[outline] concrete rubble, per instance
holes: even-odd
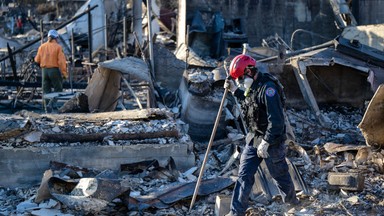
[[[59,32],[71,75],[70,79],[64,82],[64,92],[41,95],[40,68],[32,62],[41,36],[47,32],[38,32],[36,17],[20,13],[31,26],[14,30],[16,3],[1,4],[2,20],[0,43],[0,104],[8,114],[0,113],[0,215],[68,216],[75,215],[176,215],[224,215],[228,212],[233,186],[237,176],[240,156],[245,143],[240,113],[234,98],[228,95],[205,169],[195,205],[190,209],[191,200],[223,93],[223,85],[231,58],[240,53],[248,53],[257,59],[257,67],[262,72],[269,71],[280,78],[287,94],[287,122],[289,122],[286,160],[301,204],[293,207],[282,202],[282,196],[264,164],[257,170],[246,216],[265,215],[381,215],[384,210],[383,88],[384,76],[384,63],[382,24],[358,26],[346,1],[330,1],[337,25],[343,31],[334,39],[313,47],[317,33],[310,32],[311,39],[300,38],[295,45],[312,45],[300,50],[293,50],[293,37],[300,29],[292,33],[290,47],[278,34],[265,38],[258,38],[272,32],[261,32],[260,26],[271,25],[269,30],[283,26],[283,35],[302,24],[316,26],[327,11],[324,4],[263,2],[254,5],[223,1],[218,5],[210,4],[209,11],[195,8],[196,1],[157,1],[150,6],[140,1],[103,1],[97,0],[68,2],[59,0],[56,6],[44,2],[39,9],[27,4],[28,10],[49,11],[40,17],[44,28],[61,26]],[[265,21],[264,13],[271,15],[271,10],[285,11],[280,19]],[[292,13],[297,23],[277,23],[282,17]],[[168,17],[161,17],[159,4],[169,6]],[[233,13],[239,13],[254,20],[233,19]],[[49,98],[49,111],[41,109],[41,101]],[[155,31],[154,37],[143,36],[143,28]],[[143,12],[143,8],[156,19],[147,22]],[[249,47],[248,41],[254,44],[260,39],[263,47]],[[329,26],[321,26],[330,30],[320,41],[334,34]],[[310,10],[319,7],[316,18]],[[92,13],[93,25],[87,25]],[[186,2],[193,6],[193,20],[191,11]],[[214,12],[217,6],[223,14]],[[261,24],[256,14],[263,16]],[[64,16],[52,18],[60,13]]]
[[[324,128],[316,123],[316,117],[308,110],[288,110],[289,119],[297,136],[297,140],[306,151],[311,161],[310,165],[305,160],[294,148],[288,151],[288,157],[296,166],[310,189],[310,194],[299,193],[299,197],[302,201],[302,205],[291,209],[281,203],[279,196],[272,199],[276,202],[269,202],[262,204],[251,200],[252,207],[249,211],[258,214],[272,215],[276,212],[286,212],[299,215],[360,214],[380,214],[384,207],[383,198],[383,189],[384,181],[381,177],[383,170],[383,153],[364,144],[364,138],[356,126],[361,119],[363,114],[362,110],[351,110],[347,107],[337,107],[322,111],[333,126],[329,128]],[[197,156],[197,166],[183,172],[177,168],[171,169],[165,167],[172,167],[164,163],[158,166],[148,165],[140,172],[131,171],[105,175],[104,178],[120,179],[130,191],[128,196],[143,201],[144,196],[152,193],[159,187],[168,186],[196,181],[198,167],[204,155],[205,143],[195,143],[195,152]],[[218,191],[200,195],[195,206],[191,212],[188,211],[190,193],[177,200],[172,201],[172,205],[161,204],[157,202],[154,209],[142,206],[141,210],[129,207],[122,196],[117,196],[105,203],[98,213],[100,215],[120,214],[137,215],[215,215],[216,196],[227,197],[231,194],[230,184]],[[26,188],[1,187],[0,192],[0,215],[21,214],[42,215],[47,214],[68,215],[78,215],[79,209],[87,213],[87,208],[78,204],[75,208],[56,196],[42,200],[38,204],[34,202],[38,193],[39,183],[35,186]],[[213,147],[212,156],[208,162],[204,178],[213,180],[219,178],[219,174],[226,165],[227,161],[235,151],[231,146],[236,145],[242,148],[242,139],[228,144],[222,143]],[[82,182],[94,175],[97,180],[97,173],[108,173],[107,170],[96,170],[89,167],[75,169],[69,164],[60,168],[56,166],[51,178],[59,178],[65,181],[73,180]],[[62,143],[28,143],[19,138],[2,143],[2,148],[23,148],[27,145],[56,146],[66,145]],[[334,180],[328,175],[353,175],[354,172],[365,179],[357,192],[354,188],[353,181]],[[124,127],[108,123],[104,126],[90,127],[85,125],[75,130],[83,132],[89,130],[105,130],[108,124],[108,130],[119,131]],[[222,176],[236,176],[237,160]],[[36,123],[47,130],[57,130],[54,125],[49,125],[49,121]],[[173,127],[168,123],[158,123],[159,129]],[[335,181],[344,182],[342,187],[333,187]],[[116,145],[125,145],[123,141],[111,141]],[[169,138],[154,139],[160,144]],[[239,132],[232,128],[227,128],[234,134]],[[107,141],[99,144],[110,145],[111,143]],[[85,143],[79,143],[74,145],[90,145]],[[162,170],[162,174],[153,174]],[[41,179],[44,172],[40,172]],[[149,142],[154,143],[153,139]]]

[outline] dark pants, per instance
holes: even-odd
[[[245,146],[240,159],[240,164],[238,176],[238,180],[236,182],[232,197],[231,206],[231,211],[233,215],[244,215],[246,210],[248,206],[248,202],[249,196],[255,180],[254,176],[259,166],[263,159],[258,157],[257,153],[257,149],[253,147],[253,142]],[[293,201],[296,197],[294,186],[288,170],[288,165],[285,159],[285,145],[283,144],[270,146],[268,149],[269,157],[265,159],[266,164],[271,175],[277,182],[280,189],[282,191],[286,194],[285,200],[283,201],[288,202]]]
[[[51,93],[53,88],[54,91],[53,92],[61,92],[63,91],[63,87],[62,85],[63,79],[61,75],[60,70],[57,68],[42,68],[42,85],[43,93],[46,94]]]

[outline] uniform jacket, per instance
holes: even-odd
[[[276,79],[272,79],[271,75],[259,72],[257,78],[253,83],[247,96],[244,95],[244,91],[240,89],[236,90],[234,94],[240,101],[242,110],[249,132],[255,133],[256,136],[260,136],[271,145],[281,144],[286,138],[286,132],[284,110],[284,103],[285,98],[281,84]]]
[[[40,46],[38,50],[38,52],[35,58],[35,62],[39,63],[41,68],[59,68],[63,76],[67,76],[67,72],[66,59],[61,46],[55,41],[57,40],[53,40],[50,42],[48,41]]]

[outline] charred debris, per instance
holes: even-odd
[[[194,208],[188,210],[222,96],[226,70],[232,57],[243,52],[256,57],[260,71],[269,72],[279,77],[285,87],[289,125],[288,153],[286,158],[295,187],[302,204],[294,208],[282,204],[280,192],[263,164],[258,171],[250,199],[249,215],[380,215],[384,209],[384,150],[384,135],[383,84],[384,80],[383,25],[358,25],[345,1],[330,1],[329,6],[341,31],[332,39],[296,50],[278,34],[263,38],[261,46],[250,46],[242,19],[234,19],[229,22],[220,13],[188,9],[186,1],[60,1],[34,1],[30,4],[2,1],[1,8],[0,65],[0,215],[225,215],[229,209],[229,202],[241,152],[245,141],[239,109],[233,97],[228,95]],[[47,31],[53,28],[59,30],[61,43],[66,54],[70,77],[64,83],[64,92],[41,95],[41,69],[32,61],[38,46],[45,39]],[[20,17],[24,26],[20,29],[14,24]],[[42,106],[43,99],[50,100],[46,106]],[[149,23],[147,17],[153,17]]]

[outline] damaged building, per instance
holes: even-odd
[[[0,215],[224,215],[228,213],[233,187],[237,177],[240,156],[245,144],[246,131],[236,99],[223,88],[229,65],[234,56],[242,53],[255,57],[259,71],[276,75],[283,84],[287,99],[287,155],[286,159],[300,205],[293,207],[283,203],[284,197],[263,161],[256,174],[249,201],[248,215],[381,215],[384,208],[384,150],[384,112],[383,108],[384,58],[384,24],[383,3],[377,0],[251,1],[174,0],[170,1],[107,0],[69,1],[64,0],[23,2],[3,0],[1,4],[0,41]],[[41,69],[34,61],[38,47],[46,40],[49,29],[56,29],[67,60],[69,78],[63,82],[64,92],[42,94]],[[22,28],[16,25],[17,19],[22,20]]]

